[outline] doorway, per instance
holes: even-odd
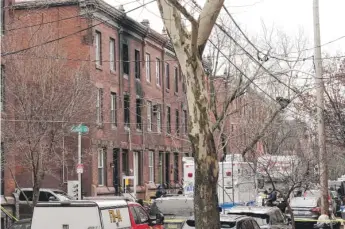
[[[113,180],[113,184],[115,191],[115,195],[120,195],[120,173],[119,169],[120,155],[120,150],[118,149],[113,149]]]

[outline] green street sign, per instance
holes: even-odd
[[[71,129],[72,132],[84,133],[86,133],[90,130],[89,129],[86,125],[81,124],[81,125],[75,126],[74,125]]]

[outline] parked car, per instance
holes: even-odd
[[[315,222],[306,222],[305,219],[317,220],[321,214],[321,198],[316,196],[311,196],[313,197],[298,197],[292,198],[290,202],[290,206],[294,216],[296,227],[299,226],[302,228],[310,227],[314,225]],[[290,214],[289,211],[288,214]]]
[[[313,190],[308,190],[304,192],[303,197],[320,197],[321,199],[322,194],[321,190],[315,189]],[[332,199],[331,191],[329,189],[328,193],[329,209],[330,213],[336,213],[336,203],[334,199]]]
[[[264,207],[240,206],[236,206],[224,212],[229,215],[245,215],[254,218],[260,227],[260,228],[275,229],[288,229],[292,228],[290,221],[286,218],[278,207]]]
[[[31,227],[31,219],[21,219],[23,220],[16,221],[9,227],[6,229],[30,229]]]
[[[246,216],[234,215],[230,215],[220,214],[220,219],[221,229],[260,229],[259,225],[258,224],[253,218]],[[185,222],[181,228],[182,229],[194,229],[195,227],[195,222],[194,217],[192,217],[185,221]]]
[[[163,229],[164,217],[162,214],[158,214],[154,217],[149,217],[148,213],[144,210],[140,204],[122,199],[117,200],[89,200],[57,202],[51,202],[39,203],[35,206],[32,220],[31,229],[43,229],[47,228],[52,229],[66,229],[70,228],[79,229],[87,228],[92,229],[112,229],[121,228],[144,229]]]
[[[164,227],[168,229],[172,229],[181,228],[182,224],[190,217],[194,215],[194,201],[193,197],[189,197],[181,195],[174,195],[162,197],[155,199],[150,208],[149,216],[154,216],[160,213],[164,215],[165,219],[164,223]]]
[[[14,193],[18,195],[19,207],[19,211],[20,217],[21,219],[30,218],[32,217],[32,207],[31,207],[33,199],[33,189],[31,188],[22,188],[20,189],[16,189]],[[64,192],[60,190],[56,189],[46,189],[42,188],[40,190],[38,202],[60,201],[64,201],[73,200],[74,198],[69,196]]]

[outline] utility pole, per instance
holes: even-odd
[[[80,130],[78,133],[78,165],[81,165],[82,164],[81,159],[81,139],[82,133]],[[78,200],[81,200],[81,193],[82,195],[81,191],[82,187],[81,180],[82,173],[80,171],[78,174]]]
[[[313,8],[314,30],[314,58],[316,83],[317,97],[317,104],[318,138],[319,153],[320,177],[320,182],[322,195],[321,204],[321,214],[327,214],[327,216],[329,212],[328,191],[328,165],[326,152],[325,141],[325,136],[324,113],[324,90],[325,90],[322,77],[322,71],[321,48],[320,30],[319,13],[319,0],[313,0]]]

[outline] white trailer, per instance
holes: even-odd
[[[236,160],[232,161],[219,162],[218,194],[218,198],[220,206],[224,204],[228,204],[232,205],[243,204],[250,202],[255,202],[256,194],[257,193],[256,186],[254,168],[252,163],[241,161]],[[184,174],[183,181],[184,195],[194,195],[194,181],[195,175],[194,158],[183,158],[183,172]]]

